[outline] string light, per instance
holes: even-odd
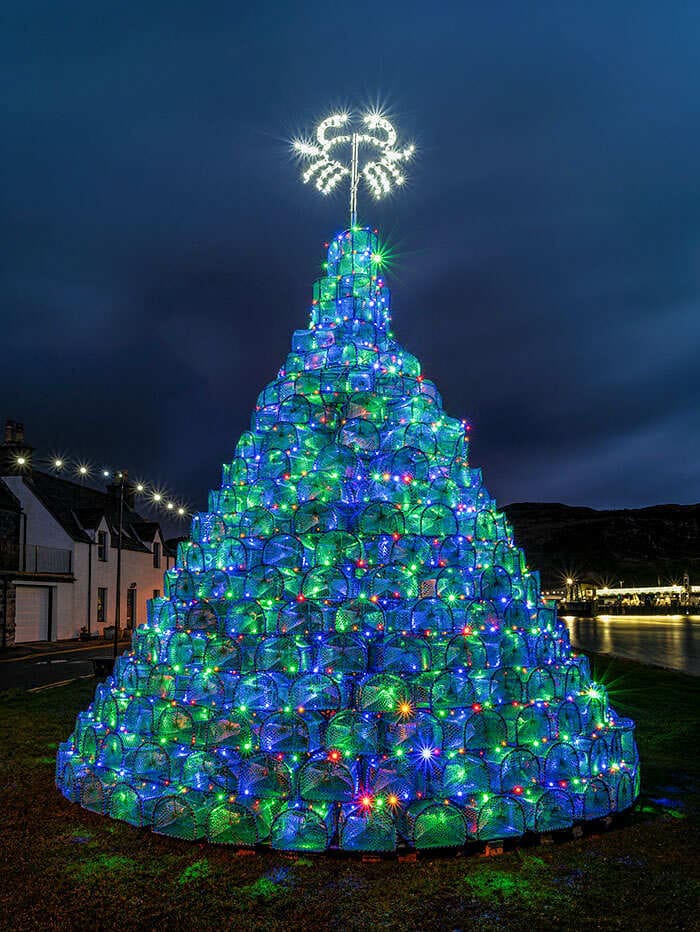
[[[72,472],[81,482],[93,478],[108,479],[113,478],[120,481],[123,477],[123,472],[105,467],[98,470],[85,461],[73,460],[63,455],[53,455],[45,462],[52,471],[57,474]],[[186,518],[189,513],[186,507],[169,497],[162,490],[139,481],[131,486],[133,491],[151,503],[180,518]],[[19,471],[24,471],[30,462],[28,455],[19,454],[14,459],[15,465]]]

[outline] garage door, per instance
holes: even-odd
[[[49,607],[50,603],[48,587],[30,587],[16,586],[15,643],[18,643],[48,639],[49,621]]]

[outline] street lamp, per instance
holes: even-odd
[[[113,657],[116,659],[118,655],[118,650],[120,623],[121,597],[121,566],[123,535],[124,496],[126,484],[128,479],[128,472],[124,470],[117,473],[117,477],[119,484],[118,538],[117,547],[117,562],[116,585],[115,612],[113,649]]]

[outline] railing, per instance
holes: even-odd
[[[27,547],[24,555],[23,570],[27,572],[57,574],[67,574],[72,572],[72,550],[32,545]]]

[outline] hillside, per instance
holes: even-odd
[[[684,572],[689,572],[693,584],[700,583],[700,505],[660,505],[638,509],[598,510],[555,503],[528,503],[513,503],[503,508],[514,529],[516,541],[525,551],[529,565],[541,571],[543,586],[550,587],[561,585],[562,576],[570,572],[582,577],[608,581],[616,586],[622,579],[626,585],[656,585],[659,577],[664,585],[670,580],[680,580]]]

